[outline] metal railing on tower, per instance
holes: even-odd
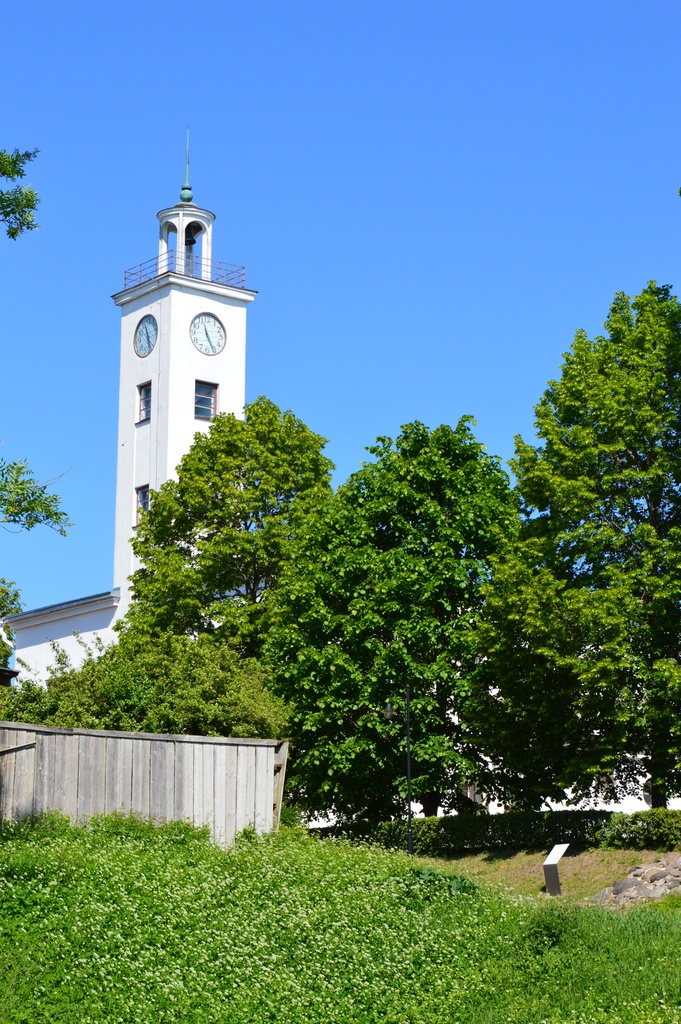
[[[173,249],[167,251],[164,255],[155,257],[129,269],[124,272],[124,290],[130,288],[167,273],[173,273],[226,285],[245,290],[245,267],[219,261],[204,260],[186,251],[182,254]]]

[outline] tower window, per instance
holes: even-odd
[[[136,488],[136,524],[139,524],[140,516],[141,513],[148,510],[150,498],[150,490],[149,485],[144,485],[144,486]]]
[[[138,422],[144,422],[151,420],[151,402],[152,386],[150,381],[146,383],[138,386]]]
[[[195,383],[195,418],[211,420],[217,412],[217,399],[218,385],[197,380]]]

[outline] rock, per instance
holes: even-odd
[[[615,882],[612,888],[615,896],[618,896],[628,890],[642,885],[641,879],[631,876],[625,879]]]
[[[659,898],[667,893],[665,887],[655,887],[651,885],[642,884],[631,893],[629,891],[625,891],[623,895],[628,898],[631,896],[636,900],[640,900],[654,898]]]
[[[656,863],[651,865],[640,865],[629,869],[626,878],[615,882],[612,886],[604,888],[591,898],[591,902],[606,906],[627,907],[648,900],[657,900],[678,889],[681,895],[681,854],[674,852],[660,857]]]
[[[594,895],[591,899],[592,902],[600,903],[604,903],[608,901],[613,895],[613,887],[611,886],[603,889]]]

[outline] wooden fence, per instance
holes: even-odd
[[[210,825],[212,838],[223,846],[231,843],[236,832],[250,826],[262,833],[278,828],[287,756],[287,744],[279,741],[65,729],[0,721],[0,820],[18,820],[50,810],[59,810],[73,820],[116,811],[132,812],[159,820],[188,820],[197,825]]]

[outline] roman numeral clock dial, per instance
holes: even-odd
[[[195,317],[190,326],[190,337],[197,350],[206,355],[217,355],[222,351],[225,345],[226,336],[224,328],[220,321],[211,314],[204,313]]]

